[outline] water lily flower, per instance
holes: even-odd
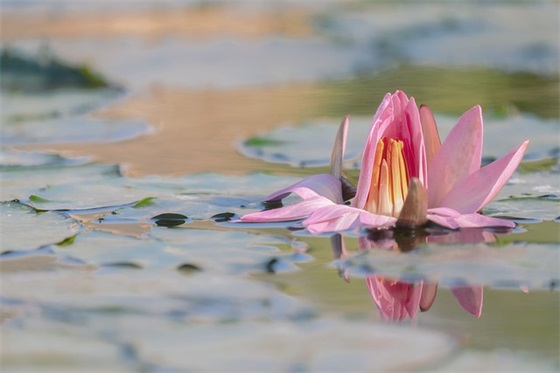
[[[293,192],[302,198],[301,202],[276,209],[248,214],[240,219],[245,222],[265,222],[299,220],[312,233],[335,232],[361,227],[380,228],[395,226],[418,226],[430,221],[450,229],[491,226],[514,227],[514,222],[486,216],[479,213],[498,193],[519,165],[528,145],[526,140],[506,155],[488,165],[481,167],[483,128],[481,107],[477,105],[462,115],[442,144],[440,139],[434,117],[427,106],[417,107],[414,98],[410,98],[402,91],[386,95],[373,118],[363,153],[360,174],[355,194],[349,205],[345,204],[345,191],[348,186],[342,177],[342,163],[349,118],[344,119],[338,131],[331,159],[331,173],[312,176],[268,196],[265,201],[279,201]]]

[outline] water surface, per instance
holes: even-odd
[[[5,13],[18,22],[8,24],[1,43],[39,61],[43,47],[70,67],[86,63],[112,85],[108,88],[3,90],[0,165],[2,360],[5,371],[190,371],[418,371],[558,371],[560,184],[558,158],[558,5],[549,1],[481,4],[331,3],[327,6],[201,6],[187,2],[159,8],[150,3],[103,9],[91,4],[84,8],[59,1],[58,8],[8,7]],[[396,234],[381,240],[397,243],[401,250],[367,250],[362,243],[372,232],[345,232],[343,252],[328,235],[314,236],[300,229],[297,222],[240,226],[232,222],[244,213],[262,210],[261,198],[306,176],[326,170],[336,126],[344,114],[352,115],[345,169],[350,179],[357,178],[361,151],[373,112],[386,92],[402,89],[434,110],[443,138],[464,110],[481,103],[485,117],[484,163],[499,157],[528,137],[532,143],[520,168],[484,213],[516,221],[513,231],[489,229],[454,232],[432,226],[411,236]],[[430,310],[398,322],[379,312],[368,291],[368,280],[377,277],[406,284],[438,283],[438,295]],[[453,290],[467,286],[481,286],[484,296],[481,318],[474,317],[456,300]],[[102,17],[128,21],[125,27],[93,31]],[[204,27],[204,16],[223,21],[220,27]],[[28,75],[16,71],[15,78],[28,85]],[[57,22],[50,21],[49,12],[58,12]]]

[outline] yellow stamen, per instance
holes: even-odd
[[[398,217],[407,195],[409,178],[403,152],[404,144],[401,140],[383,138],[378,141],[374,158],[371,183],[368,197],[366,201],[365,209],[374,213],[391,216]]]
[[[404,202],[404,199],[402,187],[402,177],[400,167],[400,163],[399,159],[402,159],[401,153],[401,148],[398,141],[391,139],[390,167],[391,175],[391,195],[393,203],[392,215],[397,216],[401,209]]]
[[[379,184],[378,201],[377,200],[378,208],[377,214],[392,216],[392,203],[390,194],[389,173],[389,168],[385,159],[383,159],[381,167],[381,171],[379,180]]]

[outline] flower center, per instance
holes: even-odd
[[[408,191],[409,178],[405,161],[403,149],[404,145],[403,141],[390,138],[381,138],[377,145],[373,166],[372,179],[370,184],[370,188],[365,207],[366,211],[382,215],[398,217],[407,195]]]

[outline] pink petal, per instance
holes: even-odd
[[[428,183],[427,176],[427,171],[428,173],[425,149],[424,137],[418,108],[414,99],[411,97],[406,109],[406,113],[408,128],[408,138],[402,136],[405,143],[409,143],[413,154],[408,154],[407,163],[409,167],[409,178],[417,177],[426,188]],[[407,156],[405,149],[405,157]]]
[[[470,286],[451,288],[452,292],[455,297],[460,305],[468,312],[478,318],[482,315],[483,295],[483,288],[480,284],[476,286]]]
[[[423,287],[422,284],[410,284],[391,280],[387,280],[381,277],[375,276],[366,277],[366,283],[370,292],[371,297],[377,306],[382,317],[388,320],[393,320],[400,321],[406,318],[407,316],[413,319],[418,311],[420,299]]]
[[[388,123],[393,110],[390,106],[392,102],[392,94],[386,94],[375,115],[367,137],[362,157],[362,163],[355,197],[352,203],[353,206],[359,208],[363,208],[365,205],[369,191],[373,170],[374,157],[378,141],[381,137],[380,132],[381,132],[380,128],[383,123]]]
[[[515,223],[511,221],[482,215],[476,213],[466,214],[462,214],[450,208],[436,208],[428,210],[428,219],[433,222],[442,226],[453,229],[462,228],[502,227],[507,227],[511,228],[515,227]]]
[[[342,198],[341,183],[339,179],[329,174],[318,174],[306,178],[293,185],[278,191],[265,198],[265,201],[272,201],[281,200],[291,193],[294,193],[298,195],[303,199],[313,198],[319,195],[327,198],[336,203],[343,203]]]
[[[342,176],[342,165],[344,157],[348,127],[349,123],[349,116],[346,116],[343,120],[338,129],[333,148],[331,155],[330,168],[330,174],[339,180]]]
[[[429,169],[431,162],[439,150],[441,146],[441,142],[437,127],[434,116],[429,108],[425,105],[421,105],[419,111],[420,119],[424,140],[426,153],[426,157],[428,168]]]
[[[301,223],[312,233],[338,232],[361,227],[366,227],[375,228],[392,226],[396,222],[395,218],[387,216],[373,214],[363,210],[344,205],[329,205],[316,208],[308,218]]]
[[[505,156],[480,169],[463,180],[446,194],[442,200],[441,205],[452,208],[460,212],[467,213],[473,213],[480,210],[485,206],[494,198],[514,172],[521,161],[528,145],[528,139]]]
[[[302,219],[307,217],[319,208],[326,206],[336,206],[333,202],[326,198],[321,196],[316,196],[302,201],[294,205],[290,205],[275,209],[258,212],[244,215],[240,220],[244,222],[276,222],[296,220]]]
[[[428,311],[432,306],[436,296],[437,292],[438,284],[436,283],[424,283],[419,303],[419,307],[422,312]]]
[[[460,118],[447,137],[438,152],[432,160],[428,172],[428,181],[429,207],[439,207],[446,206],[443,202],[444,196],[461,181],[480,168],[481,160],[483,130],[482,115],[481,108],[477,105],[468,111]]]

